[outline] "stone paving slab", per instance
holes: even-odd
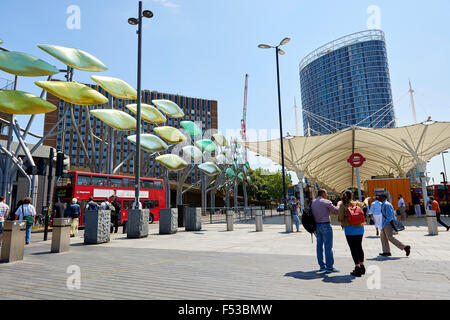
[[[315,239],[311,244],[311,236],[305,231],[286,235],[282,217],[266,219],[263,232],[255,232],[255,224],[248,223],[236,224],[234,232],[226,232],[226,224],[205,224],[200,232],[187,232],[182,228],[174,235],[159,235],[159,227],[157,223],[149,226],[149,237],[142,239],[128,239],[121,233],[113,234],[109,243],[98,245],[83,245],[82,231],[79,237],[72,238],[69,252],[58,254],[49,254],[51,241],[44,242],[37,240],[25,248],[25,260],[9,264],[0,264],[0,299],[176,299],[274,299],[441,299],[450,299],[450,232],[442,232],[436,237],[427,236],[427,229],[422,220],[410,221],[407,230],[398,234],[397,238],[412,247],[411,257],[406,257],[404,252],[392,247],[393,257],[380,259],[381,243],[372,226],[367,226],[363,244],[366,256],[366,268],[374,266],[379,268],[381,277],[381,289],[368,289],[367,282],[371,275],[355,279],[348,274],[353,268],[350,252],[340,226],[333,225],[335,266],[342,272],[330,275],[319,273],[315,255]],[[79,266],[81,273],[81,289],[69,290],[66,283],[69,275],[67,268],[72,265]]]

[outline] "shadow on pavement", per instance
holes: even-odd
[[[302,280],[309,280],[322,279],[323,282],[328,283],[351,283],[353,279],[355,279],[356,278],[350,275],[340,275],[330,276],[324,272],[322,272],[317,270],[315,271],[309,271],[307,272],[299,271],[287,273],[284,275],[287,277],[291,277]]]
[[[325,277],[325,272],[321,272],[317,270],[315,271],[307,271],[309,272],[298,271],[287,273],[283,276],[290,277],[292,277],[297,279],[306,280],[311,280],[323,278]]]
[[[380,236],[367,236],[364,238],[371,239],[380,239]]]
[[[366,259],[366,260],[373,261],[383,261],[398,260],[407,258],[405,257],[385,257],[379,256],[375,258]]]

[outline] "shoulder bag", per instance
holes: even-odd
[[[405,226],[399,221],[395,219],[394,219],[390,221],[390,225],[393,230],[397,232],[399,232],[405,230]],[[384,214],[384,209],[383,211],[384,205],[384,203],[381,208],[381,211],[384,218],[387,219],[385,215]]]
[[[29,226],[33,226],[34,222],[34,218],[31,214],[31,216],[26,216],[24,215],[23,204],[21,207],[23,217],[26,222],[26,226],[29,227]]]

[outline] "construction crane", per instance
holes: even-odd
[[[242,141],[246,142],[246,123],[247,103],[248,83],[248,74],[246,74],[245,77],[245,83],[244,96],[243,113],[243,117],[241,121],[241,135]],[[247,148],[245,148],[245,161],[247,161]]]

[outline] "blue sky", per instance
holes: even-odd
[[[371,4],[381,8],[381,26],[386,34],[387,47],[395,110],[399,125],[410,125],[412,121],[408,95],[408,78],[412,81],[416,94],[417,121],[424,121],[429,115],[435,120],[450,121],[450,58],[449,1],[382,1],[348,0],[344,1],[268,0],[145,0],[143,8],[153,10],[155,17],[144,24],[143,56],[143,88],[165,92],[219,100],[219,130],[239,129],[242,110],[245,73],[249,73],[247,127],[257,129],[278,129],[275,57],[273,51],[257,49],[259,43],[276,44],[287,35],[293,39],[284,48],[287,54],[280,58],[280,65],[284,132],[296,133],[293,106],[294,96],[301,105],[298,66],[301,59],[314,49],[341,36],[367,29],[366,23],[369,17],[366,11]],[[36,47],[39,43],[64,45],[82,49],[96,56],[110,68],[104,75],[119,77],[136,86],[136,39],[135,28],[127,24],[127,19],[137,13],[137,0],[58,0],[22,1],[2,0],[0,6],[0,38],[4,40],[4,46],[11,50],[27,52],[62,68],[60,63]],[[81,10],[81,30],[70,30],[65,25],[70,15],[65,12],[70,5],[77,5]],[[441,181],[442,159],[439,155],[431,161],[429,169],[436,182]],[[41,93],[33,84],[38,78],[26,79],[21,77],[18,90]],[[89,82],[90,73],[77,71],[75,81]],[[35,131],[42,132],[43,116],[35,125]],[[450,154],[445,164],[450,174]],[[0,77],[11,79],[10,75],[0,72]],[[300,133],[302,129],[301,113],[299,112]]]

